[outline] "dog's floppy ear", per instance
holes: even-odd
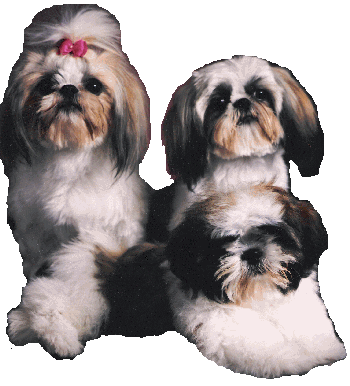
[[[225,296],[222,290],[222,281],[214,279],[220,266],[221,258],[227,254],[226,245],[238,239],[236,235],[214,236],[213,233],[214,228],[206,219],[206,213],[212,200],[210,199],[204,201],[193,204],[187,211],[184,221],[171,232],[169,240],[165,250],[166,256],[170,263],[170,268],[173,274],[179,278],[185,286],[192,289],[195,297],[200,290],[210,299],[217,301],[225,301]]]
[[[20,111],[19,100],[15,100],[18,105],[17,107],[12,106],[11,99],[6,92],[3,102],[0,106],[0,158],[4,165],[4,170],[6,175],[9,175],[14,166],[16,160],[20,158],[29,163],[31,162],[30,160],[29,143],[25,140],[25,136],[20,134],[24,132],[22,117],[13,115],[13,110]]]
[[[195,111],[196,91],[193,76],[186,83],[178,88],[174,94],[167,111],[162,126],[162,140],[165,147],[167,159],[167,168],[170,175],[174,178],[181,177],[190,189],[204,173],[207,163],[207,142],[202,132],[202,124]]]
[[[110,137],[113,155],[116,160],[116,168],[117,172],[122,172],[127,169],[133,171],[142,160],[147,150],[150,137],[149,100],[146,90],[136,71],[130,64],[124,72],[120,71],[118,78],[122,84],[122,102],[118,101],[119,105],[117,105],[117,100],[113,113],[113,128],[110,133]]]
[[[321,216],[319,214],[308,201],[303,201],[294,199],[290,199],[288,203],[286,203],[283,216],[284,220],[298,235],[298,239],[300,240],[302,251],[304,258],[304,264],[311,268],[314,264],[318,263],[319,258],[324,251],[328,248],[328,234],[322,222]]]
[[[284,90],[282,110],[280,114],[280,119],[285,132],[285,145],[287,158],[292,160],[297,165],[301,175],[306,177],[309,176],[317,175],[324,155],[324,136],[318,119],[316,107],[310,96],[288,70],[277,66],[272,66],[276,80]]]

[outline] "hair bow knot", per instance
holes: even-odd
[[[58,54],[62,55],[66,55],[72,53],[74,57],[82,57],[86,54],[87,50],[87,43],[83,40],[79,40],[74,43],[69,39],[65,39],[62,43],[59,48]]]

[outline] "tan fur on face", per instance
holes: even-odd
[[[53,146],[58,149],[67,148],[82,148],[88,144],[101,143],[112,127],[115,113],[122,117],[127,125],[126,129],[133,139],[132,142],[136,149],[140,149],[143,155],[147,149],[147,133],[149,118],[147,95],[144,88],[135,71],[122,53],[93,49],[89,49],[84,58],[76,58],[75,61],[83,61],[89,71],[89,76],[95,77],[103,83],[105,88],[100,95],[95,95],[85,90],[82,83],[76,85],[79,91],[76,95],[76,103],[81,107],[81,111],[77,110],[67,113],[58,109],[59,105],[62,99],[57,90],[53,93],[43,97],[35,93],[35,85],[48,69],[50,63],[56,63],[56,50],[52,50],[47,56],[46,66],[39,71],[36,67],[40,65],[36,56],[30,55],[29,58],[35,60],[35,65],[29,61],[22,73],[26,83],[26,90],[33,89],[31,93],[25,91],[24,96],[23,117],[25,126],[31,140],[39,141],[46,146]],[[37,73],[32,73],[33,69],[37,69]],[[43,62],[44,56],[39,56]],[[126,128],[117,128],[122,130]]]
[[[271,150],[277,144],[284,134],[283,130],[278,119],[270,108],[263,104],[255,103],[250,111],[255,121],[245,124],[239,124],[240,114],[232,105],[228,106],[228,110],[225,115],[219,119],[214,130],[213,136],[214,148],[213,153],[223,158],[229,159],[240,156],[263,155]]]
[[[96,96],[86,91],[82,90],[77,98],[77,103],[81,106],[82,112],[77,110],[67,113],[58,109],[61,98],[57,95],[49,95],[40,100],[38,96],[33,95],[26,101],[23,114],[25,118],[24,121],[31,138],[49,144],[53,144],[56,148],[60,149],[68,147],[75,148],[80,148],[96,140],[97,138],[105,136],[111,123],[111,112],[112,98],[107,94],[103,94]]]
[[[237,305],[243,306],[253,300],[262,300],[263,294],[269,291],[275,291],[277,286],[284,289],[288,287],[289,283],[288,276],[288,265],[286,262],[286,267],[280,266],[282,265],[275,266],[266,261],[264,265],[266,272],[262,275],[253,276],[249,275],[247,269],[240,264],[236,267],[224,263],[217,272],[216,277],[217,280],[223,279],[222,288],[228,299]],[[231,279],[231,273],[236,271],[239,270],[239,277],[236,281]],[[281,254],[281,251],[277,252]]]

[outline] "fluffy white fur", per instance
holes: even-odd
[[[289,188],[289,176],[288,169],[283,158],[284,151],[281,147],[275,153],[260,157],[255,156],[238,158],[233,161],[231,160],[213,159],[205,176],[198,181],[195,187],[188,189],[187,185],[181,181],[175,181],[175,196],[173,204],[173,214],[169,226],[170,230],[174,229],[182,220],[185,210],[194,202],[198,199],[198,196],[207,195],[208,189],[214,190],[223,194],[233,189],[233,188],[272,182],[277,186],[285,189]]]
[[[12,311],[9,315],[9,334],[12,341],[16,344],[21,344],[40,341],[44,344],[46,349],[60,357],[73,357],[83,352],[83,340],[97,336],[101,323],[107,316],[109,308],[107,303],[99,291],[99,284],[95,277],[98,272],[95,266],[95,245],[107,245],[100,239],[97,244],[91,243],[82,238],[62,248],[50,257],[53,263],[51,267],[53,276],[49,278],[37,278],[24,288],[20,307]]]
[[[42,263],[40,250],[36,251],[48,231],[71,223],[79,232],[79,238],[83,238],[92,245],[99,240],[95,238],[91,239],[91,234],[103,232],[119,245],[122,251],[136,243],[143,237],[147,211],[147,202],[146,185],[136,172],[130,175],[126,172],[115,178],[115,166],[112,160],[104,156],[105,150],[99,148],[79,151],[75,154],[57,154],[41,163],[31,166],[24,164],[20,164],[12,176],[17,176],[15,185],[10,188],[8,200],[10,214],[16,221],[15,239],[19,242],[21,254],[29,258],[24,260],[24,270],[26,277],[31,278]],[[33,256],[33,249],[37,252]]]
[[[259,377],[271,378],[294,374],[302,374],[319,365],[328,365],[345,358],[346,354],[343,345],[335,335],[333,326],[323,302],[318,293],[319,289],[315,274],[311,277],[302,280],[297,291],[291,293],[287,296],[276,293],[265,295],[262,301],[253,302],[249,308],[237,306],[233,304],[220,304],[207,299],[202,293],[194,300],[189,293],[184,292],[181,281],[169,273],[167,279],[170,284],[169,295],[174,313],[174,321],[176,330],[196,344],[202,354],[219,365],[240,373],[248,374]]]
[[[14,235],[19,244],[28,283],[24,289],[20,306],[8,314],[8,334],[13,343],[21,345],[31,342],[39,342],[53,355],[61,357],[73,357],[82,352],[86,340],[98,336],[101,325],[108,314],[109,307],[101,292],[95,256],[100,251],[116,250],[116,256],[143,239],[147,212],[147,186],[138,174],[138,165],[147,147],[148,111],[147,97],[136,73],[121,50],[119,24],[108,12],[93,6],[63,6],[54,8],[49,19],[42,18],[40,22],[33,23],[26,32],[24,51],[12,74],[3,105],[2,156],[10,182],[8,201],[9,215],[14,224]],[[30,95],[35,91],[36,83],[43,75],[53,73],[55,78],[50,94],[38,97],[39,113],[49,114],[61,100],[59,90],[67,84],[76,87],[82,106],[80,114],[75,108],[70,112],[59,112],[49,137],[45,126],[43,132],[36,132],[37,127],[28,125],[29,119],[21,121],[24,109],[29,108],[35,113]],[[89,45],[85,58],[57,55],[57,44],[68,37],[73,41],[84,39]],[[103,84],[101,95],[93,95],[83,88],[87,76],[97,77]],[[94,126],[89,135],[83,123],[87,114]],[[15,155],[6,154],[6,148],[10,142]],[[82,135],[75,138],[69,135],[79,130]]]
[[[261,186],[238,189],[226,194],[211,194],[209,189],[205,195],[197,197],[196,203],[187,211],[183,221],[171,234],[166,253],[170,263],[165,276],[175,329],[194,343],[204,356],[220,365],[237,372],[260,377],[271,378],[294,374],[304,374],[315,366],[328,365],[346,357],[345,347],[337,336],[324,304],[319,294],[319,286],[317,280],[317,264],[319,255],[325,248],[327,236],[318,215],[308,203],[297,201],[279,188]],[[245,251],[257,248],[262,251],[260,274],[252,273],[252,267],[243,256]],[[208,296],[216,285],[221,285],[221,293]],[[298,263],[298,273],[293,273],[293,263]],[[219,245],[222,250],[218,255]]]

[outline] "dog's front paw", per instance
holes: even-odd
[[[84,351],[84,347],[79,340],[78,331],[59,311],[53,310],[48,310],[45,312],[42,310],[32,310],[20,306],[9,313],[8,318],[8,334],[11,342],[16,345],[24,345],[33,342],[38,342],[53,356],[57,358],[73,358]]]

